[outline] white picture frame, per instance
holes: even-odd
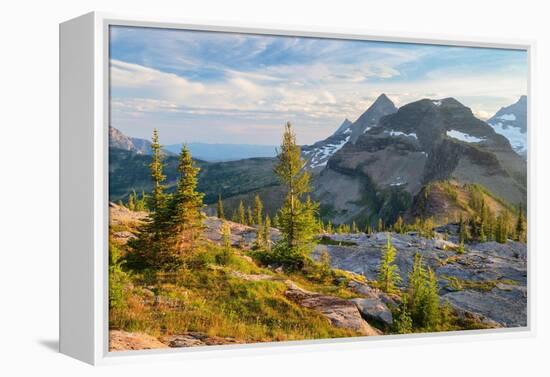
[[[398,344],[420,344],[428,342],[469,341],[489,336],[493,339],[534,335],[533,285],[535,256],[532,239],[532,222],[528,221],[528,315],[526,327],[489,330],[460,331],[451,333],[407,335],[377,337],[285,342],[161,350],[118,352],[108,352],[108,148],[109,84],[109,43],[108,30],[111,25],[119,25],[275,35],[402,42],[527,50],[529,73],[528,96],[532,95],[534,41],[478,39],[445,36],[368,32],[342,29],[332,30],[304,27],[245,25],[227,23],[203,24],[167,18],[146,18],[93,12],[60,24],[60,352],[91,364],[104,364],[133,361],[206,357],[222,357],[228,355],[257,355],[272,353],[376,347]],[[529,219],[534,219],[536,209],[531,205],[534,193],[532,183],[535,130],[532,123],[533,101],[529,101],[528,122],[528,197]]]

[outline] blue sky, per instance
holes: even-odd
[[[158,128],[162,143],[197,142],[247,144],[278,144],[285,121],[291,121],[295,126],[299,144],[311,143],[330,135],[346,117],[353,121],[382,93],[386,93],[398,106],[423,98],[455,97],[482,119],[490,117],[501,107],[511,104],[527,91],[527,53],[521,51],[379,42],[287,37],[130,27],[112,27],[110,51],[111,65],[111,125],[134,137],[149,138],[154,127]]]

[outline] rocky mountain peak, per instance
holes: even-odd
[[[359,137],[373,127],[377,125],[379,121],[382,117],[396,112],[397,108],[394,104],[385,94],[381,94],[365,112],[351,125],[352,131],[350,139],[351,143],[355,143]]]
[[[341,125],[339,127],[335,132],[334,135],[344,133],[351,127],[353,123],[347,118],[345,118]]]

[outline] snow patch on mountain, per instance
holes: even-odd
[[[497,133],[507,138],[515,152],[525,157],[527,153],[527,96],[521,96],[517,102],[511,105],[502,108],[493,116],[487,122],[494,130]]]
[[[303,153],[310,157],[309,162],[309,168],[313,169],[318,167],[325,166],[327,162],[330,157],[344,146],[349,140],[350,136],[346,136],[344,139],[336,143],[330,143]]]
[[[479,138],[456,130],[451,130],[446,132],[447,136],[455,139],[469,143],[478,143],[484,141],[484,139],[483,138]]]
[[[514,150],[521,155],[527,153],[527,143],[526,134],[522,133],[519,127],[506,126],[501,122],[493,122],[489,124],[493,127],[495,132],[507,138],[511,145]]]
[[[389,130],[390,136],[401,136],[412,137],[416,139],[418,139],[417,134],[415,133],[406,133],[399,131],[395,131],[391,130],[390,132]]]

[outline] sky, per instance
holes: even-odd
[[[481,119],[487,119],[502,107],[516,102],[519,96],[527,92],[528,70],[526,51],[382,42],[295,37],[112,26],[110,36],[111,125],[130,136],[150,139],[153,129],[157,127],[161,141],[164,145],[187,142],[278,145],[287,120],[293,124],[299,144],[310,144],[331,135],[346,118],[355,121],[381,93],[385,93],[398,107],[423,98],[436,99],[454,97],[468,107]]]

